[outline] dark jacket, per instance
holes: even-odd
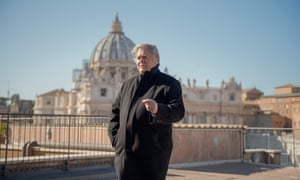
[[[135,76],[124,83],[115,101],[112,106],[112,115],[109,124],[109,136],[116,153],[115,158],[115,166],[119,179],[130,179],[147,180],[145,179],[158,180],[165,179],[173,145],[172,142],[172,123],[181,120],[184,116],[185,110],[182,98],[182,93],[180,83],[172,77],[159,71],[158,65],[149,72],[146,72],[143,76],[139,75]],[[155,118],[148,112],[141,101],[147,98],[154,99],[158,104],[158,111]]]

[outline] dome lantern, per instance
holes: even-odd
[[[123,33],[122,28],[121,22],[120,22],[118,17],[118,13],[116,13],[115,21],[113,23],[111,27],[111,33]]]

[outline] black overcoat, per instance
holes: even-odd
[[[131,180],[135,179],[140,180],[161,180],[165,179],[172,150],[172,123],[182,119],[185,112],[184,104],[182,98],[182,92],[180,83],[174,78],[166,74],[159,71],[158,65],[149,72],[146,72],[143,76],[139,75],[132,77],[124,83],[115,101],[112,106],[112,115],[109,124],[108,132],[112,145],[115,149],[115,169],[120,180]],[[154,118],[147,110],[141,101],[147,98],[154,99],[158,104],[158,111]]]

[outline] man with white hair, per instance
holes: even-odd
[[[122,87],[112,106],[112,113],[108,129],[110,138],[112,145],[115,149],[115,169],[120,180],[165,180],[169,162],[173,146],[172,139],[172,123],[180,120],[184,117],[185,111],[184,104],[182,98],[182,92],[180,83],[174,78],[164,73],[160,72],[159,67],[160,58],[158,50],[155,45],[143,43],[135,46],[132,53],[135,58],[137,68],[139,73],[125,82]]]

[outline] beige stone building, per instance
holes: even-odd
[[[262,92],[255,88],[244,89],[242,94],[243,106],[243,124],[253,127],[262,127],[285,128],[300,128],[300,87],[292,84],[287,84],[275,88],[275,94],[273,95],[264,96]]]
[[[253,88],[248,88],[243,90],[242,93],[243,108],[243,112],[244,116],[251,116],[257,114],[260,110],[258,103],[260,98],[262,97],[264,93],[255,87]]]
[[[112,22],[111,30],[108,35],[99,42],[94,49],[89,60],[84,61],[82,69],[77,69],[73,71],[73,78],[72,91],[66,91],[62,89],[58,89],[36,96],[35,101],[34,114],[78,114],[82,115],[87,114],[110,115],[111,105],[121,86],[122,82],[137,73],[136,66],[133,58],[130,53],[135,44],[124,34],[121,23],[117,14],[113,23]],[[195,80],[191,83],[189,79],[186,83],[181,82],[183,91],[184,101],[186,108],[186,115],[182,122],[185,123],[210,123],[233,124],[242,124],[242,89],[241,84],[236,83],[235,78],[231,78],[226,82],[222,81],[220,87],[210,87],[208,80],[204,87],[198,87]]]
[[[285,127],[300,128],[300,86],[298,86],[291,84],[286,85],[280,86],[275,88],[275,94],[273,95],[268,96],[264,96],[260,99],[258,103],[261,110],[266,113],[272,114],[276,114],[277,115],[273,122],[273,127]]]
[[[194,80],[191,86],[188,80],[188,85],[183,85],[183,93],[184,101],[186,109],[186,114],[184,118],[183,123],[200,123],[223,124],[242,124],[242,101],[241,97],[242,91],[241,84],[237,84],[234,78],[230,78],[228,82],[222,82],[220,87],[210,87],[208,80],[205,87],[197,87]]]
[[[243,124],[248,126],[251,127],[271,127],[272,125],[272,118],[268,115],[266,115],[262,112],[261,111],[258,103],[259,103],[260,98],[262,97],[264,93],[255,87],[251,88],[243,89],[242,93],[243,109]]]

